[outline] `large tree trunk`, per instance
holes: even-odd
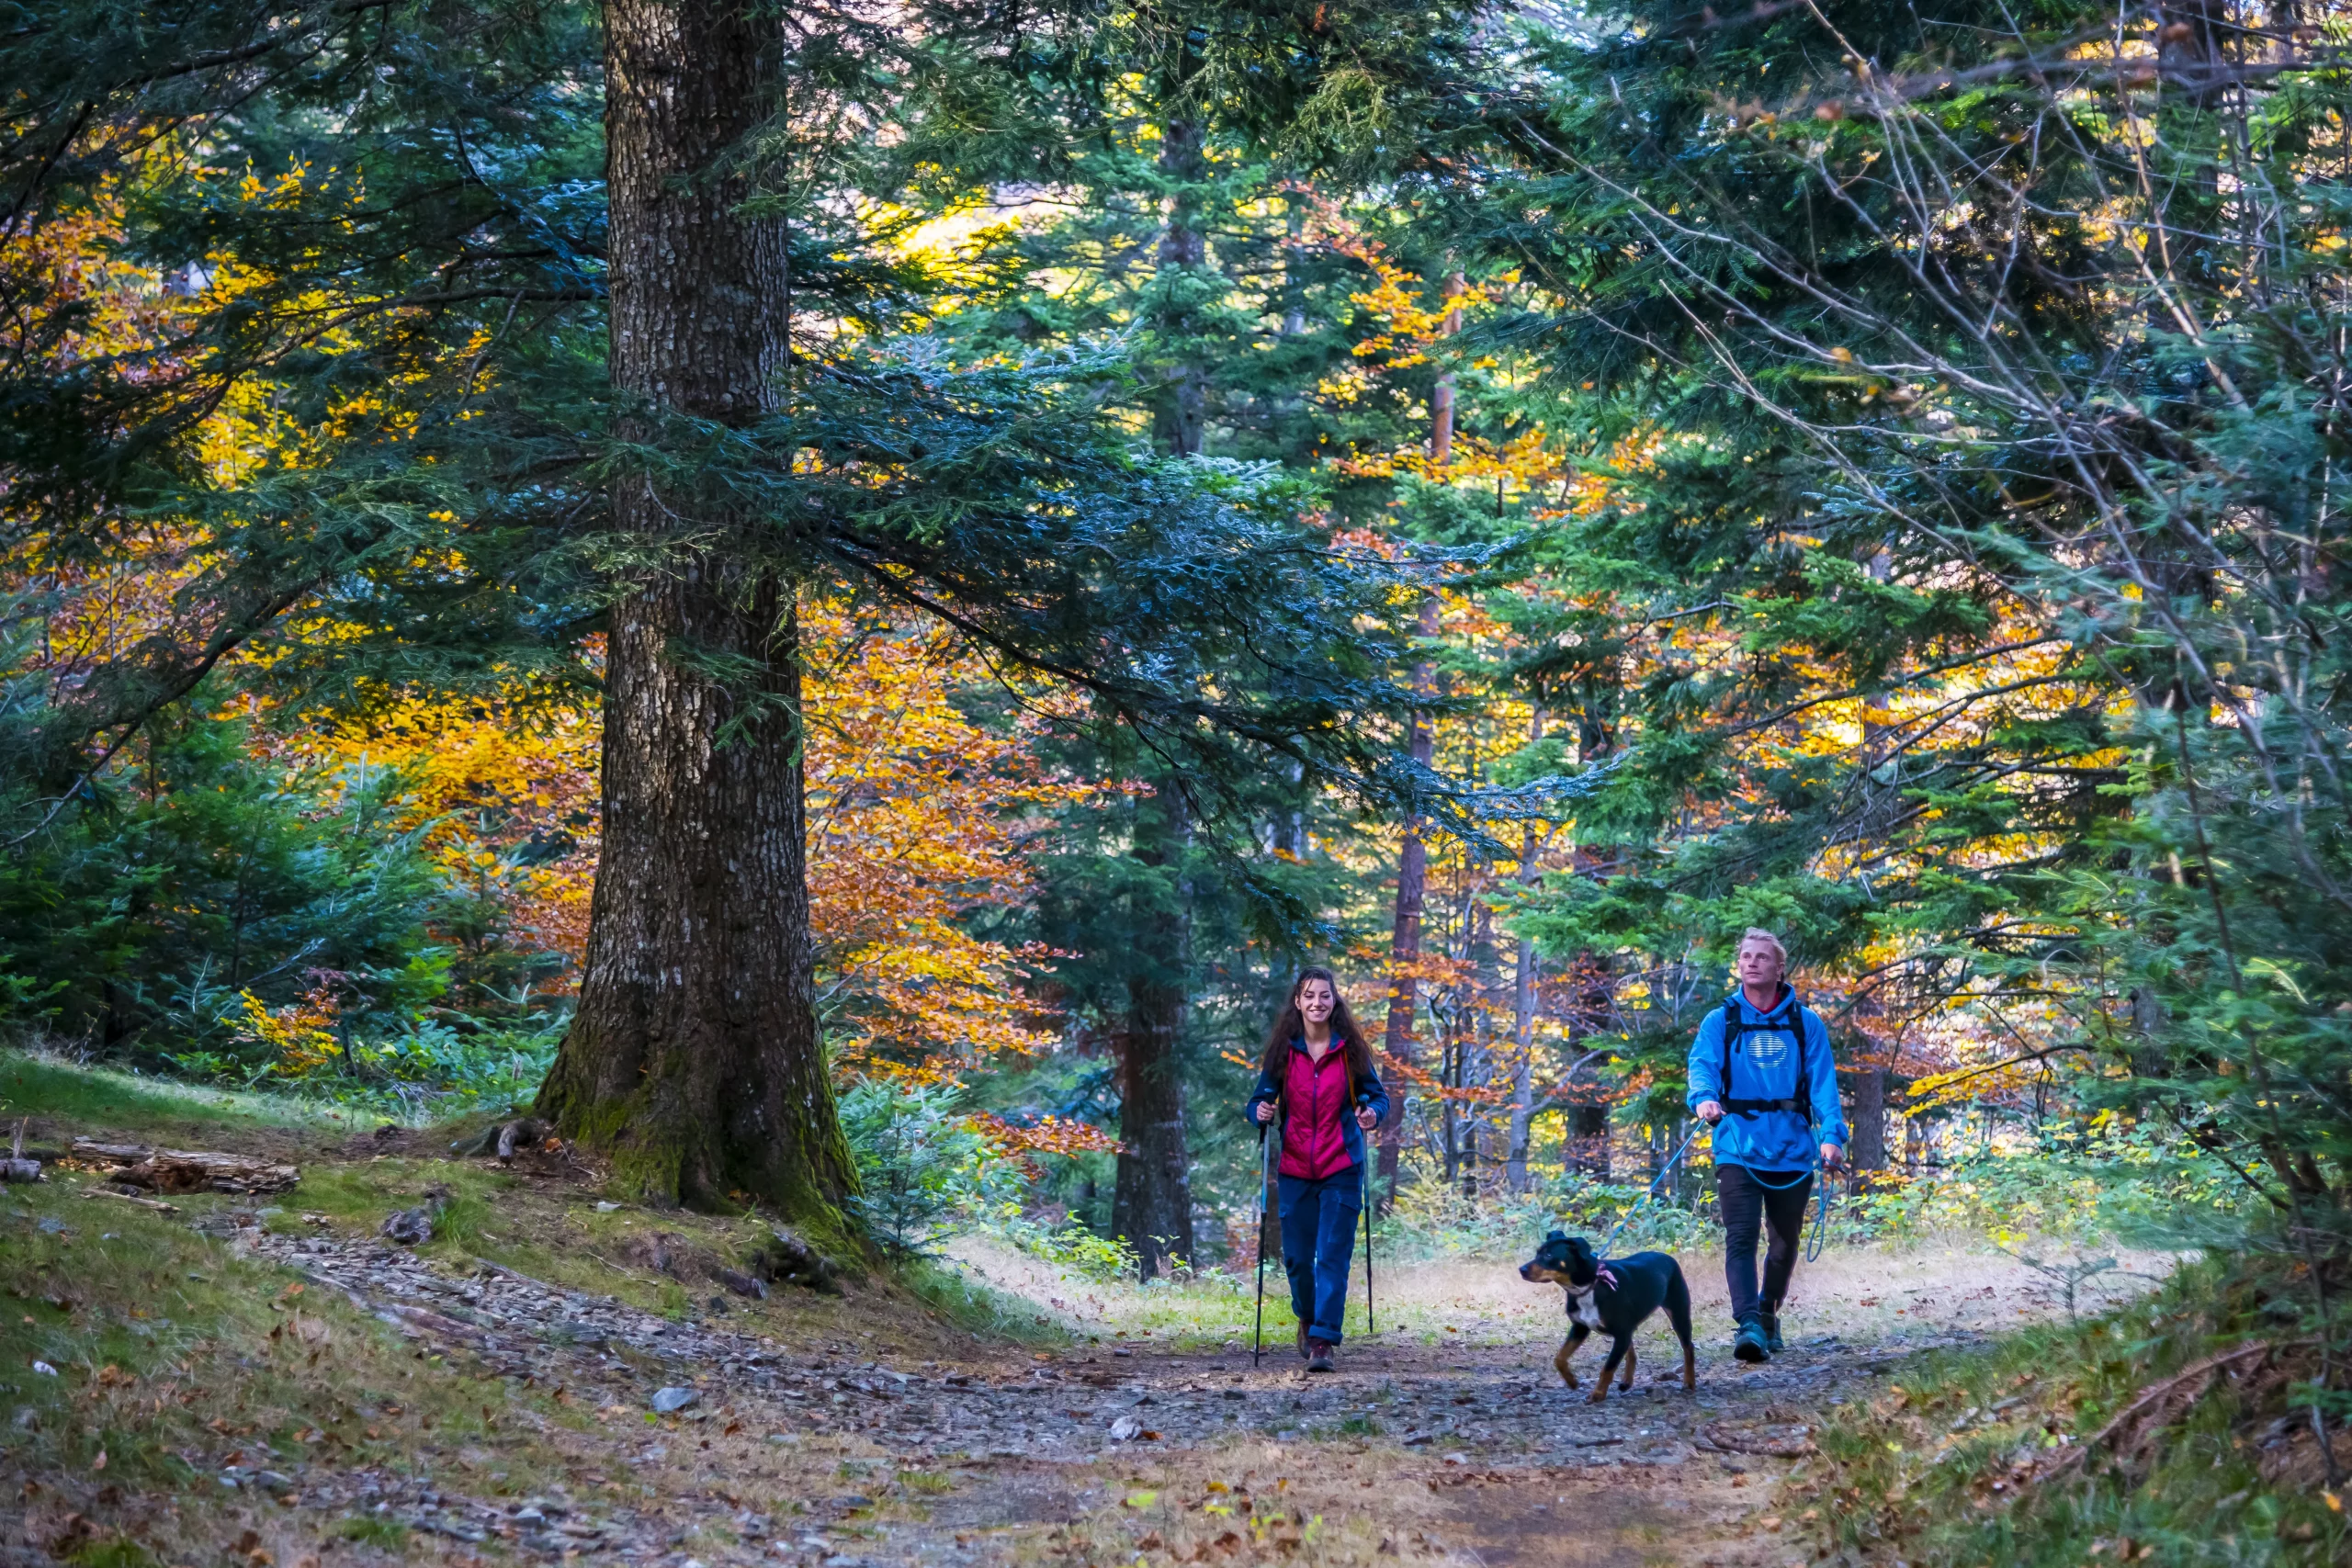
[[[1138,813],[1136,859],[1178,876],[1162,901],[1136,924],[1142,936],[1127,982],[1129,1006],[1114,1040],[1119,1069],[1122,1152],[1117,1160],[1112,1228],[1136,1250],[1144,1280],[1154,1278],[1180,1258],[1188,1265],[1195,1258],[1189,1178],[1190,1163],[1181,1055],[1185,1032],[1190,951],[1190,901],[1180,873],[1187,824],[1177,791],[1168,785]]]
[[[538,1103],[560,1132],[611,1158],[617,1184],[651,1201],[719,1204],[746,1192],[822,1231],[833,1231],[855,1176],[837,1120],[813,1007],[796,625],[791,590],[757,562],[742,520],[626,476],[613,488],[614,527],[623,539],[645,545],[690,538],[614,609],[607,649],[601,851],[579,1009]],[[611,372],[616,391],[712,419],[749,423],[771,407],[786,354],[785,236],[779,220],[741,219],[741,186],[713,172],[772,107],[779,66],[777,29],[730,0],[609,0],[605,9],[611,278]],[[714,660],[751,674],[725,686],[690,666]]]

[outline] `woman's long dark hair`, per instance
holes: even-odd
[[[1283,1080],[1286,1068],[1285,1057],[1293,1040],[1304,1038],[1305,1021],[1297,999],[1307,981],[1320,979],[1330,986],[1337,1002],[1329,1023],[1333,1034],[1341,1043],[1349,1071],[1354,1082],[1360,1085],[1371,1078],[1374,1071],[1370,1047],[1362,1028],[1353,1018],[1333,973],[1326,967],[1311,966],[1301,971],[1267,1034],[1261,1058],[1261,1067],[1279,1086]]]

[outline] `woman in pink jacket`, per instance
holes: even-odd
[[[1277,1186],[1283,1265],[1289,1281],[1299,1349],[1312,1373],[1333,1371],[1332,1351],[1340,1342],[1356,1224],[1364,1197],[1369,1131],[1377,1125],[1390,1105],[1363,1033],[1340,997],[1330,970],[1313,966],[1302,972],[1267,1036],[1259,1080],[1247,1109],[1261,1126],[1280,1119],[1281,1155]]]

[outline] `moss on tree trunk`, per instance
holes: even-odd
[[[607,649],[603,836],[579,1009],[538,1103],[560,1131],[612,1160],[617,1185],[648,1200],[718,1206],[757,1197],[831,1245],[844,1236],[840,1205],[856,1180],[838,1121],[813,1006],[797,632],[792,589],[761,549],[755,521],[627,474],[614,482],[611,511],[618,544],[660,560],[614,610]],[[612,377],[617,393],[719,422],[749,423],[770,410],[786,364],[786,238],[780,220],[742,216],[743,186],[725,166],[775,102],[780,64],[776,25],[728,0],[609,0],[605,7]]]

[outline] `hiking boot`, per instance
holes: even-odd
[[[1760,1314],[1752,1314],[1740,1319],[1733,1348],[1735,1359],[1746,1363],[1760,1363],[1769,1359],[1770,1355],[1770,1345]]]
[[[1784,1348],[1780,1320],[1777,1312],[1767,1310],[1759,1314],[1768,1352],[1776,1358]]]
[[[1311,1373],[1329,1373],[1335,1370],[1331,1345],[1318,1338],[1308,1338],[1307,1343],[1307,1371]]]

